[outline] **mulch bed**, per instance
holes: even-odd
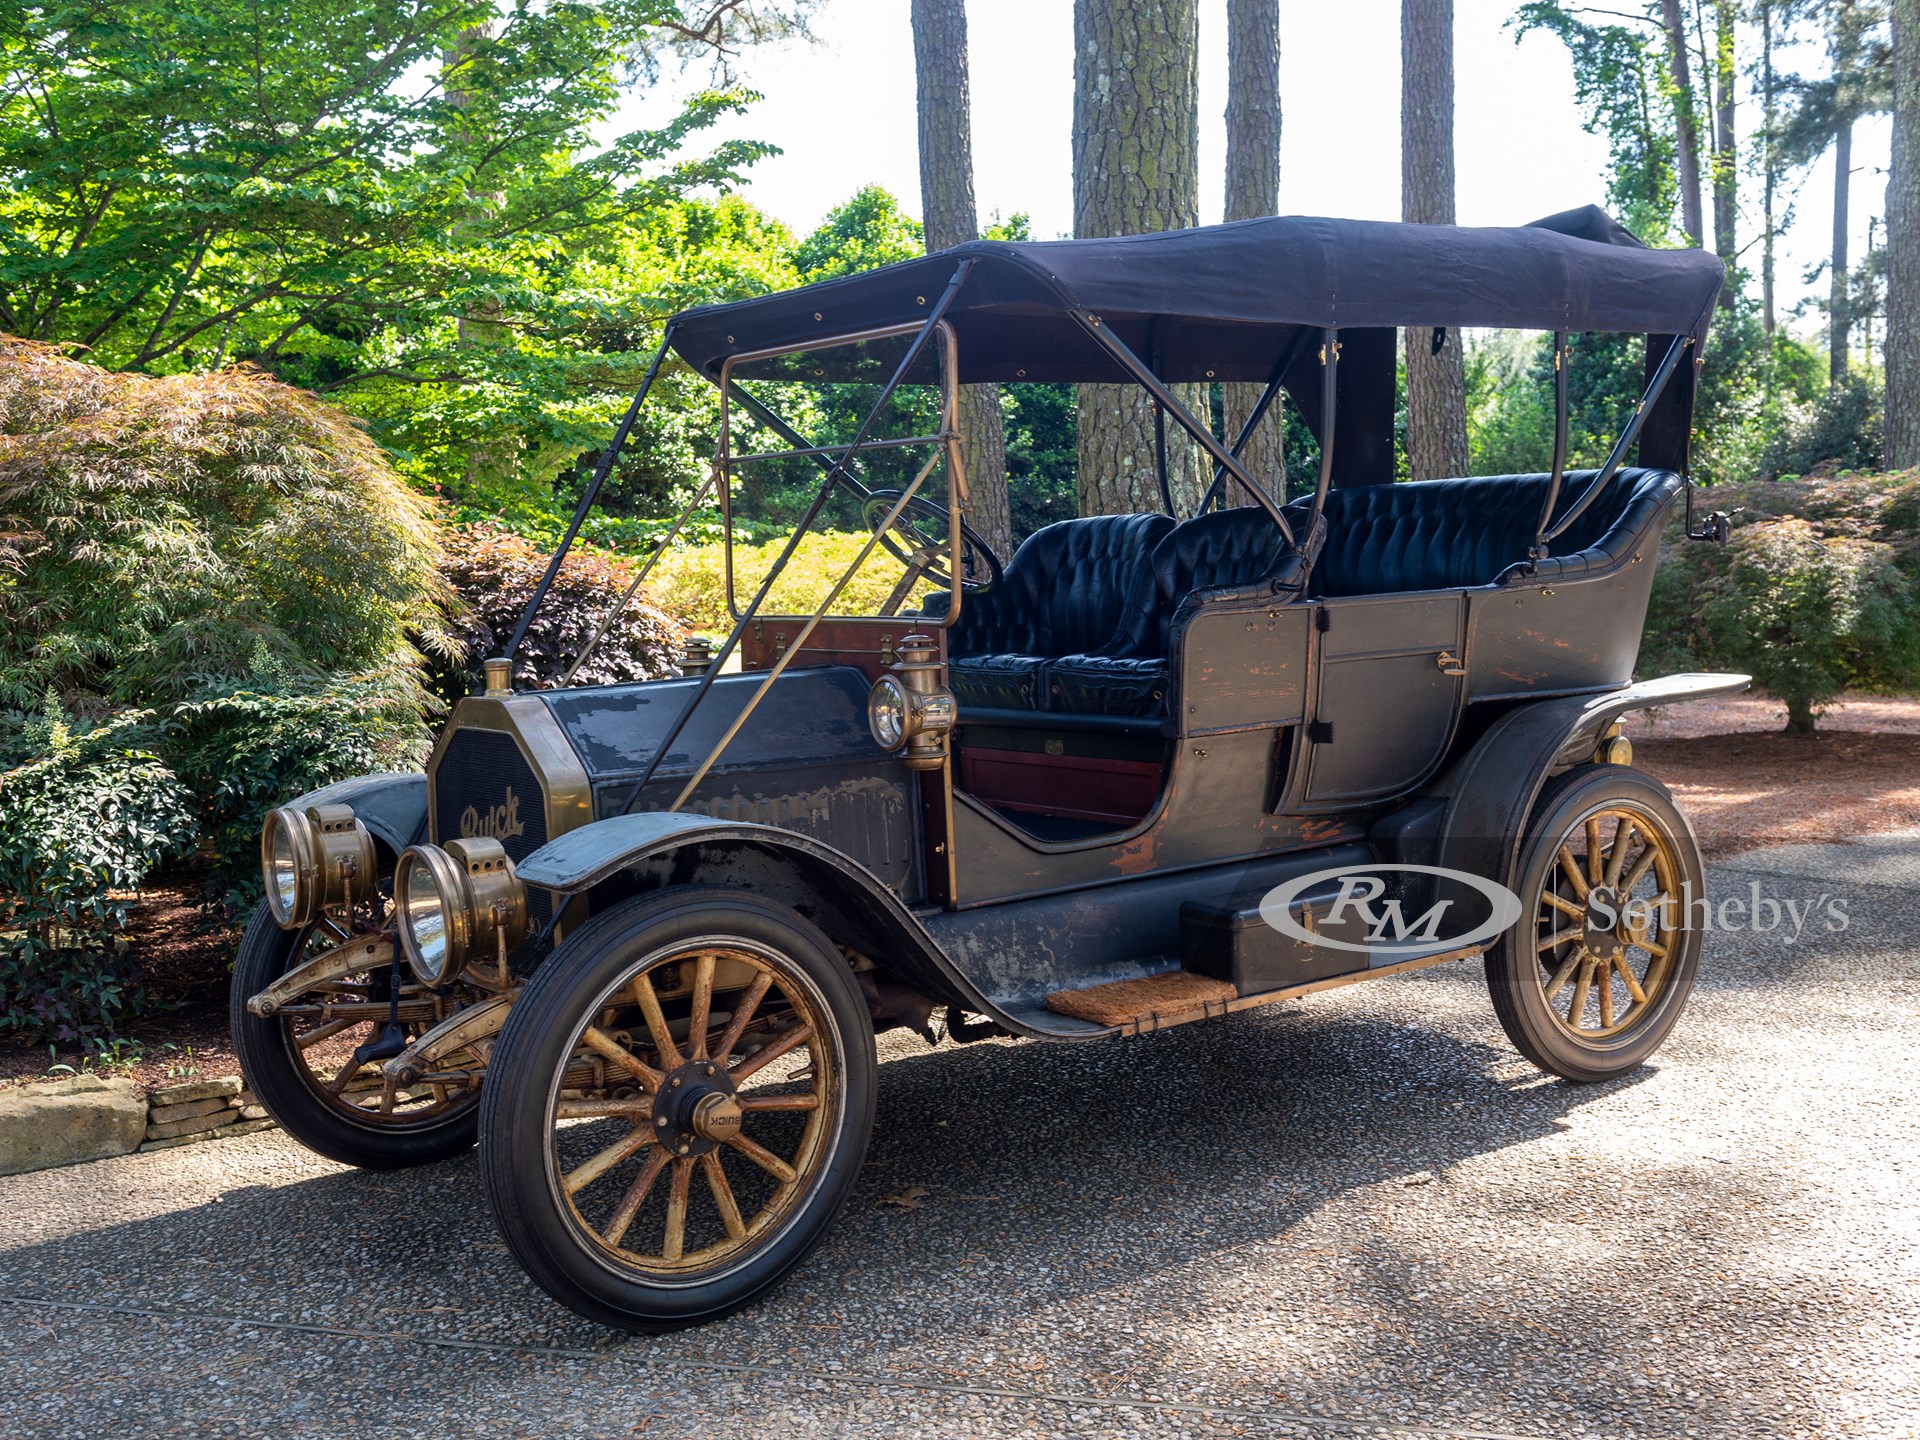
[[[1809,738],[1784,735],[1784,708],[1764,697],[1740,696],[1633,717],[1626,728],[1635,745],[1635,763],[1667,783],[1688,815],[1709,858],[1718,859],[1764,845],[1839,841],[1896,830],[1920,829],[1920,699],[1851,697],[1821,720],[1822,732]],[[130,1028],[129,1063],[93,1066],[107,1073],[130,1076],[146,1092],[186,1078],[205,1079],[238,1074],[227,1026],[227,990],[236,931],[210,926],[192,883],[152,889],[136,907],[132,931],[147,978],[153,1008]],[[0,1037],[0,1087],[44,1077],[55,1062],[81,1068],[88,1054],[77,1048],[29,1044]]]
[[[110,1063],[90,1050],[68,1044],[49,1051],[48,1043],[28,1044],[10,1036],[0,1039],[0,1087],[45,1078],[55,1063],[133,1079],[143,1093],[188,1080],[214,1079],[239,1074],[228,1027],[228,985],[232,955],[239,933],[211,924],[194,885],[156,885],[135,904],[130,928],[150,995],[150,1009],[131,1025],[121,1063]]]
[[[1920,829],[1920,734],[1835,733],[1803,737],[1766,733],[1715,735],[1698,738],[1635,741],[1635,763],[1668,784],[1693,824],[1705,855],[1714,860],[1763,846],[1841,841],[1889,831]]]

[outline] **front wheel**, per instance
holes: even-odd
[[[821,932],[790,908],[741,890],[686,889],[630,900],[592,919],[538,970],[516,1003],[492,1056],[482,1103],[480,1166],[500,1234],[532,1278],[555,1299],[591,1320],[631,1330],[662,1330],[718,1318],[751,1302],[777,1284],[821,1240],[852,1186],[871,1134],[877,1062],[870,1018],[847,962]]]
[[[1621,765],[1581,766],[1549,783],[1535,808],[1519,863],[1520,918],[1488,952],[1487,975],[1497,1016],[1515,1047],[1543,1070],[1577,1082],[1602,1081],[1631,1070],[1649,1058],[1676,1024],[1694,984],[1703,939],[1694,908],[1705,896],[1704,868],[1694,834],[1663,785],[1642,772]]]
[[[245,933],[233,969],[230,1027],[245,1082],[281,1128],[310,1149],[341,1163],[367,1169],[395,1169],[433,1162],[459,1153],[473,1145],[478,1115],[478,1084],[466,1081],[400,1089],[385,1083],[379,1063],[357,1061],[355,1053],[377,1039],[397,1009],[404,1038],[410,1042],[439,1019],[444,1005],[403,979],[398,1006],[394,1005],[394,940],[391,933],[331,934],[316,926],[294,931],[281,930],[263,903]],[[265,1019],[252,1013],[247,1001],[301,966],[318,964],[323,974]],[[339,965],[325,963],[332,954],[345,957]]]

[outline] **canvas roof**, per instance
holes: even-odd
[[[1116,381],[1125,375],[1072,319],[1076,310],[1095,314],[1168,381],[1265,380],[1300,329],[1447,326],[1705,336],[1725,270],[1717,257],[1699,250],[1647,248],[1603,211],[1587,206],[1520,227],[1459,227],[1286,216],[1147,235],[1081,240],[971,242],[930,256],[755,299],[686,311],[675,320],[674,349],[697,370],[715,377],[727,355],[795,346],[829,336],[923,320],[964,259],[976,262],[947,314],[958,338],[962,381]]]

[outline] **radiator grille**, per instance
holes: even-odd
[[[517,863],[545,843],[548,837],[545,793],[537,776],[511,735],[463,728],[448,740],[434,775],[434,839],[441,844],[453,839],[487,836],[499,839],[508,856]],[[529,941],[515,957],[519,960],[552,916],[552,896],[547,890],[528,889]]]

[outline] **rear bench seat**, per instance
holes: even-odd
[[[1268,514],[1250,507],[1210,513],[1178,525],[1161,515],[1096,517],[1058,522],[1032,535],[1008,564],[1001,586],[968,600],[948,644],[950,683],[962,708],[1045,710],[1078,715],[1153,718],[1165,715],[1171,633],[1180,604],[1193,592],[1257,584],[1278,574],[1291,553]],[[1336,489],[1327,496],[1326,541],[1310,577],[1309,596],[1332,597],[1486,586],[1528,555],[1550,477],[1543,473]],[[1661,522],[1683,482],[1672,472],[1624,468],[1539,567],[1542,578],[1568,578],[1621,563]],[[1561,495],[1577,499],[1597,471],[1569,473]],[[1286,508],[1296,534],[1304,530],[1309,504],[1299,500]],[[926,613],[944,614],[947,597],[934,595]]]

